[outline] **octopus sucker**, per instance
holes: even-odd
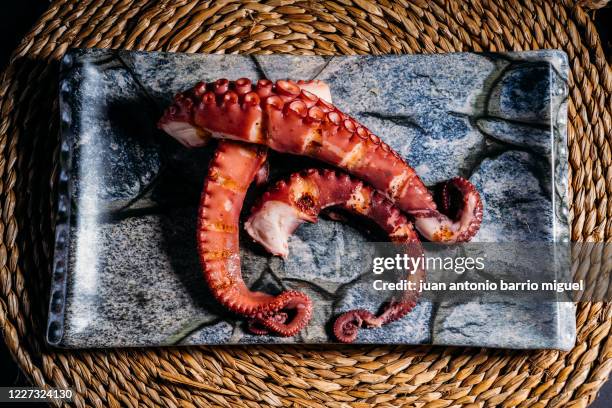
[[[310,169],[291,175],[287,181],[282,181],[270,188],[255,205],[251,214],[245,224],[245,228],[251,237],[273,254],[285,257],[288,255],[288,238],[301,223],[314,222],[322,210],[329,207],[340,207],[371,219],[388,234],[392,242],[406,245],[408,253],[413,256],[423,255],[419,239],[409,220],[385,197],[369,186],[343,173],[327,170]],[[369,328],[381,326],[399,319],[410,312],[416,304],[417,292],[406,292],[401,298],[392,301],[386,305],[379,317],[366,310],[353,310],[343,313],[334,324],[333,333],[340,342],[352,342],[356,339],[359,327]],[[311,200],[311,205],[306,212],[298,206],[302,195],[308,195]],[[421,268],[407,278],[416,282],[425,279],[424,271]],[[356,196],[363,197],[356,200]],[[282,222],[286,223],[284,228]]]

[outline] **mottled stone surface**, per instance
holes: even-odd
[[[478,240],[482,242],[497,242],[501,236],[510,241],[551,241],[553,232],[553,211],[550,200],[550,182],[544,183],[546,170],[550,171],[546,163],[540,163],[537,157],[531,153],[520,151],[512,150],[505,152],[494,158],[485,158],[475,170],[470,179],[479,191],[485,208],[481,229],[478,234]],[[512,217],[508,216],[508,208],[512,208]]]
[[[334,58],[327,56],[302,56],[282,55],[268,55],[264,56],[254,55],[253,58],[261,74],[267,78],[273,81],[285,79],[302,80],[307,80],[316,78],[320,78],[322,72]]]
[[[550,127],[546,128],[523,124],[495,118],[482,118],[477,120],[477,127],[483,133],[501,142],[507,143],[517,147],[531,150],[542,155],[548,155],[551,151],[552,136]]]
[[[511,54],[461,54],[371,57],[325,57],[197,55],[91,50],[71,52],[63,62],[61,91],[64,143],[72,152],[63,167],[71,183],[72,225],[65,244],[57,249],[59,272],[63,254],[70,259],[64,297],[60,283],[54,287],[60,301],[50,315],[50,342],[68,347],[89,347],[178,344],[330,342],[332,317],[356,307],[377,311],[384,300],[367,288],[372,278],[367,261],[375,252],[362,228],[327,219],[300,227],[290,241],[290,258],[285,260],[268,256],[242,233],[241,251],[243,274],[248,287],[274,294],[286,290],[304,291],[315,301],[315,312],[309,326],[294,338],[247,335],[244,320],[224,311],[211,297],[203,281],[195,247],[195,213],[212,146],[189,152],[154,127],[157,119],[174,94],[202,80],[211,81],[221,77],[320,79],[329,83],[336,106],[360,120],[407,159],[429,186],[457,175],[470,178],[481,193],[485,208],[483,224],[475,242],[538,241],[552,242],[567,239],[566,55],[552,51]],[[408,317],[379,329],[359,331],[358,343],[444,344],[520,348],[570,348],[575,338],[575,322],[572,304],[451,303],[435,304],[423,299]],[[313,165],[313,161],[271,153],[272,179],[297,169]],[[250,192],[245,207],[254,199],[254,192]],[[68,191],[59,199],[68,202]]]
[[[486,345],[492,347],[521,349],[526,348],[541,348],[541,338],[555,339],[555,346],[559,348],[567,348],[573,346],[573,341],[569,342],[557,333],[558,303],[539,303],[535,304],[517,303],[484,303],[471,302],[459,304],[446,303],[439,306],[434,324],[434,344],[451,345],[463,345],[487,339]]]
[[[530,63],[526,64],[518,64],[505,72],[493,88],[488,107],[490,115],[506,119],[530,123],[550,124],[551,99],[550,86],[552,71],[548,63],[537,64]]]
[[[87,171],[94,173],[95,177],[71,179],[75,199],[82,197],[95,200],[97,204],[108,210],[118,210],[135,198],[152,182],[159,172],[161,164],[160,158],[162,153],[154,136],[157,113],[150,103],[142,103],[146,98],[146,94],[135,79],[120,69],[121,65],[116,62],[109,62],[104,59],[95,59],[103,61],[101,67],[94,65],[86,65],[76,71],[76,76],[62,81],[62,96],[72,100],[72,113],[63,112],[78,121],[79,142],[74,145],[73,153],[75,163],[87,163]],[[79,205],[85,212],[88,205]]]

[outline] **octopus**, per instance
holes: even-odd
[[[312,303],[306,294],[289,290],[276,296],[248,290],[241,276],[238,241],[239,217],[247,188],[253,181],[264,182],[266,178],[266,151],[271,149],[280,153],[307,156],[336,167],[350,175],[315,177],[316,172],[301,180],[311,180],[319,193],[337,190],[338,198],[351,188],[341,189],[341,180],[352,186],[351,195],[364,190],[373,199],[366,208],[357,209],[359,198],[343,196],[343,201],[319,195],[317,203],[269,198],[291,197],[290,190],[298,176],[268,192],[245,225],[250,235],[273,254],[287,256],[286,238],[301,221],[315,221],[317,209],[334,205],[370,217],[395,239],[389,225],[402,226],[405,235],[397,235],[407,242],[419,242],[415,230],[428,241],[450,243],[467,241],[477,233],[482,219],[483,206],[477,191],[466,179],[458,177],[441,184],[437,202],[415,172],[401,156],[360,123],[333,106],[328,86],[320,81],[260,80],[254,83],[244,77],[232,82],[222,79],[209,83],[200,82],[193,88],[177,95],[158,123],[160,128],[188,148],[204,146],[211,139],[220,139],[202,193],[198,217],[198,251],[207,283],[214,297],[229,310],[247,317],[250,330],[255,334],[273,333],[284,336],[293,336],[306,326],[312,314]],[[359,327],[376,327],[404,316],[415,304],[414,294],[407,294],[405,298],[390,302],[379,317],[365,310],[349,311],[339,317],[334,325],[334,335],[341,341],[354,341]]]

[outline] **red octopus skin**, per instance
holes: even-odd
[[[266,151],[264,147],[236,142],[220,141],[210,165],[201,198],[198,217],[197,238],[199,256],[204,269],[204,276],[213,296],[224,306],[233,312],[247,316],[266,329],[285,336],[295,335],[309,322],[312,310],[312,303],[308,296],[296,291],[288,291],[275,296],[249,290],[242,279],[239,249],[239,218],[246,192],[249,186],[266,160]],[[286,322],[286,314],[280,310],[291,310],[296,313],[290,322]]]
[[[285,292],[276,297],[260,293],[251,292],[242,281],[239,253],[239,216],[243,203],[246,190],[253,180],[258,184],[265,182],[267,175],[266,149],[260,146],[228,141],[221,141],[209,166],[208,175],[203,189],[198,219],[198,249],[205,277],[213,295],[219,302],[233,312],[245,315],[251,319],[249,330],[257,335],[271,332],[285,336],[291,336],[299,332],[310,320],[312,305],[310,299],[302,293],[293,291]],[[331,101],[329,87],[321,81],[298,81],[299,86]],[[177,118],[184,120],[187,116],[184,110],[177,112]],[[250,81],[239,81],[238,86],[250,86]],[[288,310],[294,311],[295,316],[288,322]]]
[[[367,182],[390,199],[396,206],[413,217],[418,231],[428,240],[440,242],[456,242],[469,240],[478,231],[482,218],[482,203],[476,189],[465,179],[455,178],[450,185],[462,194],[462,205],[453,220],[438,210],[432,196],[415,172],[400,156],[365,127],[324,100],[303,89],[295,82],[279,80],[273,83],[264,79],[254,84],[243,78],[233,82],[223,78],[211,83],[200,83],[190,91],[177,95],[174,104],[168,108],[158,126],[187,146],[198,146],[206,142],[208,137],[238,140],[250,143],[265,145],[279,152],[309,156],[333,165]]]
[[[345,174],[328,170],[320,170],[310,169],[290,176],[288,180],[279,182],[265,193],[254,207],[251,215],[245,224],[247,232],[273,254],[287,256],[287,239],[302,222],[316,222],[320,211],[328,207],[337,206],[372,220],[386,232],[393,243],[405,244],[405,249],[413,256],[421,256],[423,252],[417,235],[410,221],[385,197],[360,181],[352,178]],[[355,341],[359,327],[378,327],[401,318],[411,311],[416,304],[418,293],[414,291],[406,291],[401,299],[390,302],[379,317],[364,309],[351,310],[338,317],[333,328],[334,334],[339,341],[349,343]],[[425,279],[425,272],[421,268],[407,278],[416,283]]]

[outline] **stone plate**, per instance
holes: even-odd
[[[321,79],[330,85],[336,106],[358,119],[404,156],[429,186],[457,175],[469,178],[482,194],[485,211],[481,230],[473,241],[488,242],[544,241],[559,242],[568,240],[566,114],[568,65],[566,55],[556,50],[519,53],[333,57],[193,55],[87,49],[70,51],[62,61],[60,95],[62,136],[55,260],[47,339],[50,344],[65,347],[90,347],[257,343],[332,343],[328,323],[341,311],[368,304],[352,271],[359,270],[359,249],[368,239],[355,227],[330,220],[300,227],[290,243],[291,255],[287,262],[267,255],[256,245],[243,241],[241,252],[245,279],[252,288],[273,292],[291,288],[308,293],[315,302],[315,314],[309,326],[294,338],[248,335],[243,320],[225,312],[210,296],[202,277],[195,244],[196,208],[212,147],[189,151],[155,128],[157,120],[174,95],[201,80],[210,81],[220,78]],[[360,331],[357,343],[430,344],[517,348],[571,348],[575,340],[575,315],[572,303],[515,304],[506,302],[494,303],[433,304],[422,300],[408,317],[380,329]],[[270,160],[274,179],[313,162],[273,154]]]

